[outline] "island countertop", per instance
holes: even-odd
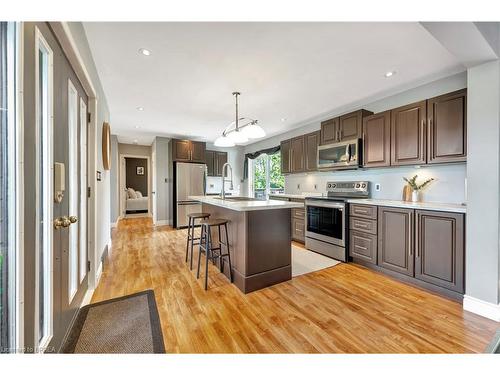
[[[247,200],[249,201],[241,200],[231,200],[231,198],[237,198],[239,197],[230,196],[223,200],[218,197],[210,196],[189,196],[190,199],[206,204],[208,204],[236,211],[244,212],[245,211],[255,211],[264,210],[281,209],[302,208],[304,207],[303,203],[275,200]]]

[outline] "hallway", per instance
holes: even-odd
[[[202,277],[199,281],[184,262],[185,231],[177,231],[165,226],[154,228],[150,218],[121,219],[113,234],[113,247],[92,302],[96,302],[149,289],[155,291],[167,353],[418,353],[459,353],[482,352],[495,333],[497,323],[462,310],[461,304],[430,293],[353,264],[344,264],[295,278],[288,282],[245,295],[232,285],[211,266],[208,292],[203,291]]]

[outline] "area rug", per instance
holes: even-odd
[[[62,351],[67,353],[165,353],[164,344],[159,317],[153,290],[146,290],[138,293],[84,306],[80,310]]]
[[[305,274],[317,271],[334,266],[340,263],[340,262],[312,251],[308,250],[292,245],[292,277],[294,277]]]

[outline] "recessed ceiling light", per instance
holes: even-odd
[[[386,72],[384,76],[387,78],[391,77],[396,74],[396,71],[389,71],[387,72]]]
[[[284,122],[288,120],[285,118],[281,118],[281,122]]]
[[[136,125],[135,128],[138,129],[141,127],[138,125]]]
[[[151,51],[147,49],[143,48],[141,48],[140,50],[139,48],[139,53],[146,56],[150,56],[151,55]]]
[[[143,111],[144,109],[144,108],[140,106],[138,107],[137,108],[138,111]]]

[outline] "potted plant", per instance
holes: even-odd
[[[419,192],[424,188],[431,182],[435,179],[434,178],[430,178],[425,181],[421,184],[418,184],[416,181],[418,175],[414,175],[413,177],[409,179],[405,177],[402,178],[408,183],[408,184],[412,190],[412,202],[418,202],[419,200]]]

